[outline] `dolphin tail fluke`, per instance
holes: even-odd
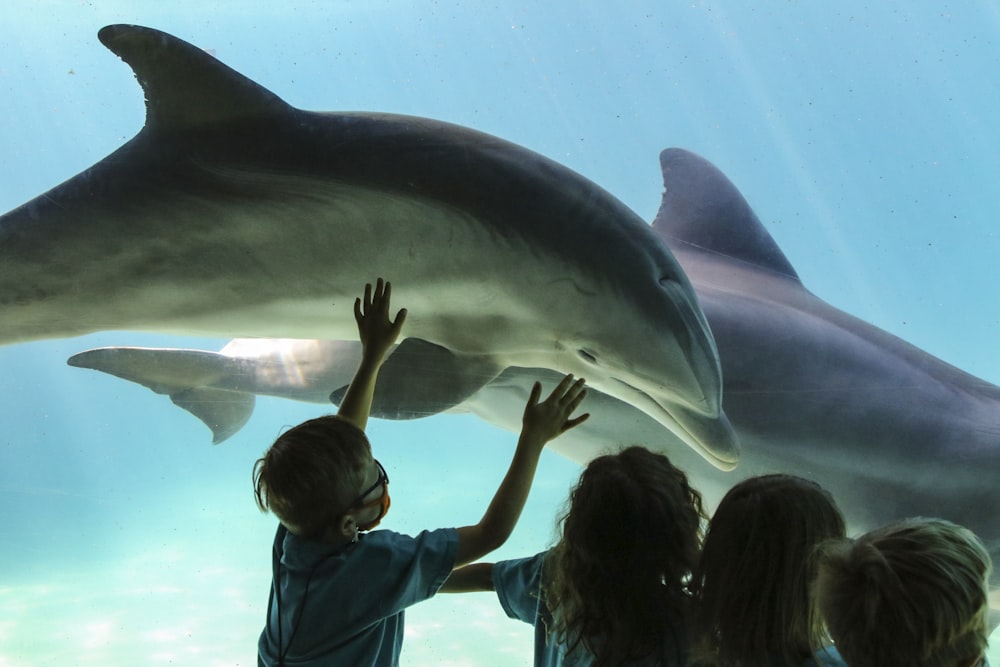
[[[233,391],[207,388],[195,388],[169,394],[173,403],[199,418],[213,433],[213,444],[219,444],[238,432],[248,421],[255,407],[255,395]]]
[[[213,432],[213,444],[220,444],[241,429],[249,419],[255,407],[255,394],[229,389],[221,389],[212,385],[221,382],[235,384],[231,381],[247,371],[238,360],[210,351],[155,348],[109,347],[88,350],[72,356],[66,361],[71,366],[96,370],[142,385],[159,394],[168,395],[175,404],[200,419]]]

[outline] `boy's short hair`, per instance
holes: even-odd
[[[828,543],[821,548],[816,596],[830,632],[843,658],[852,667],[905,665],[909,667],[935,667],[970,664],[985,651],[989,631],[988,580],[992,567],[990,556],[979,538],[966,528],[941,519],[913,518],[890,524],[855,539]]]
[[[256,502],[261,511],[270,511],[293,533],[306,538],[316,538],[347,510],[364,483],[371,457],[371,446],[364,432],[348,421],[334,414],[306,421],[281,434],[254,466],[253,473]]]

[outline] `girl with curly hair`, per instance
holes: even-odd
[[[569,508],[561,520],[561,538],[554,548],[529,558],[471,565],[454,571],[441,592],[495,590],[507,615],[535,626],[535,666],[546,667],[566,664],[601,667],[647,666],[677,666],[685,664],[688,646],[689,576],[699,557],[705,517],[700,493],[689,485],[686,475],[671,464],[667,457],[640,447],[630,447],[616,454],[601,456],[590,462],[570,496]]]

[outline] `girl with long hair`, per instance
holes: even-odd
[[[843,665],[835,651],[824,647],[829,643],[821,617],[810,593],[815,571],[814,551],[824,541],[845,536],[845,522],[831,495],[819,485],[807,479],[781,474],[752,477],[734,486],[722,499],[710,522],[699,561],[691,581],[694,595],[692,659],[700,667],[795,667]]]
[[[441,592],[495,590],[506,614],[535,626],[535,665],[539,667],[565,664],[616,667],[639,665],[676,666],[685,664],[688,647],[689,578],[698,560],[705,517],[700,494],[689,485],[686,475],[671,464],[667,457],[640,447],[630,447],[616,454],[600,456],[589,463],[571,494],[568,508],[561,520],[561,537],[552,549],[529,558],[473,565],[454,571]]]

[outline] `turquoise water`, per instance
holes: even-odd
[[[722,3],[607,3],[570,2],[479,4],[434,2],[134,3],[14,2],[0,7],[0,211],[7,211],[93,164],[133,136],[144,123],[143,96],[128,68],[96,41],[98,28],[119,21],[156,27],[198,45],[302,109],[402,112],[454,122],[503,137],[564,163],[613,193],[649,221],[663,192],[657,156],[668,145],[694,150],[718,165],[744,193],[811,291],[827,301],[987,381],[1000,384],[1000,301],[995,290],[1000,136],[993,127],[1000,102],[1000,11],[994,3]],[[322,407],[262,398],[247,428],[215,448],[205,427],[160,396],[119,379],[65,366],[67,356],[103,344],[219,348],[226,342],[117,332],[0,348],[0,503],[4,532],[0,560],[0,665],[253,665],[268,587],[273,520],[256,512],[250,491],[250,466],[280,429],[322,411]],[[478,520],[509,459],[514,436],[469,417],[445,416],[409,424],[375,423],[371,437],[393,480],[393,509],[385,526],[405,532]],[[409,612],[405,665],[523,665],[531,656],[529,628],[508,621],[490,596],[436,599]],[[580,467],[558,455],[546,454],[523,521],[498,557],[530,554],[551,542],[553,519]]]

